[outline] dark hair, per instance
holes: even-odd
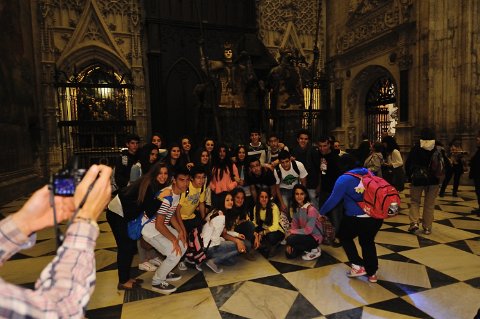
[[[225,200],[228,195],[232,196],[232,200],[234,198],[230,192],[225,192],[221,193],[220,197],[216,204],[216,207],[213,208],[221,211],[225,214],[223,215],[227,215],[227,210],[225,207]]]
[[[321,136],[318,141],[319,142],[323,143],[328,142],[329,144],[333,144],[333,143],[328,136]]]
[[[179,175],[183,175],[190,176],[190,172],[189,171],[186,167],[181,166],[177,168],[176,168],[173,177],[174,175],[174,179],[177,179]]]
[[[374,152],[382,152],[383,150],[383,145],[382,143],[377,141],[377,143],[376,141],[373,145],[373,148]]]
[[[164,160],[167,164],[167,165],[171,165],[171,152],[173,148],[178,147],[181,153],[182,148],[181,147],[178,143],[173,143],[169,146],[167,155]],[[178,158],[175,164],[177,164],[179,162],[180,158]]]
[[[339,169],[342,174],[352,169],[362,167],[362,166],[355,156],[347,153],[339,157],[338,161],[338,165]]]
[[[278,158],[279,160],[290,159],[291,155],[290,155],[289,151],[285,150],[283,150],[279,152]]]
[[[138,205],[139,204],[143,203],[147,189],[151,186],[153,193],[155,193],[163,188],[167,186],[171,183],[171,173],[168,169],[165,163],[161,162],[157,162],[151,167],[147,173],[141,176],[139,180],[135,181],[134,184],[138,182],[139,186],[137,201]],[[162,184],[158,183],[157,178],[162,168],[166,168],[169,176],[166,183]]]
[[[165,145],[164,137],[159,133],[157,132],[153,132],[150,138],[150,142],[151,142],[154,136],[158,136],[160,138],[161,142],[161,146],[164,145]]]
[[[261,135],[261,130],[258,128],[257,127],[250,129],[250,133],[249,131],[250,134],[255,133],[259,133],[257,134]]]
[[[260,158],[256,156],[248,156],[246,160],[246,161],[248,164],[249,167],[250,165],[251,164],[258,161],[260,164]]]
[[[230,230],[234,228],[236,220],[239,218],[240,220],[244,220],[248,214],[247,210],[246,201],[246,196],[245,191],[240,187],[236,187],[231,193],[234,204],[232,211],[227,214],[226,215],[226,222],[225,220],[227,230]],[[241,192],[244,196],[244,200],[243,205],[239,207],[235,206],[235,197]]]
[[[273,203],[271,197],[270,189],[266,187],[262,187],[258,192],[258,193],[255,206],[255,218],[258,225],[262,225],[262,221],[260,218],[260,211],[262,208],[260,203],[259,200],[261,193],[264,192],[267,194],[268,200],[266,207],[266,211],[265,220],[263,221],[267,226],[271,226],[273,223]]]
[[[221,144],[215,151],[212,157],[212,177],[218,180],[222,180],[224,172],[228,171],[232,180],[234,179],[233,164],[231,160],[230,151],[228,147],[224,144]],[[219,153],[222,148],[226,149],[225,150],[226,154],[224,159],[220,159]]]
[[[310,132],[308,130],[304,129],[301,129],[297,131],[296,139],[297,137],[297,140],[300,136],[300,135],[304,134],[308,136],[309,140],[310,138]]]
[[[157,150],[158,152],[158,147],[154,144],[150,143],[145,145],[138,151],[139,157],[139,161],[141,165],[142,175],[146,173],[147,173],[150,168],[155,162],[154,163],[150,163],[150,155],[152,150]],[[158,158],[157,156],[157,160],[158,162]]]
[[[189,173],[192,178],[193,178],[198,174],[206,174],[205,169],[202,165],[195,165],[190,169]]]
[[[128,143],[132,141],[133,140],[138,142],[140,141],[140,137],[138,135],[134,134],[127,134],[125,138],[125,142]]]
[[[188,135],[183,135],[180,139],[180,149],[182,153],[184,152],[183,147],[183,142],[182,144],[183,139],[187,139],[191,145],[191,149],[193,149],[192,140]]]
[[[400,150],[399,149],[399,147],[394,137],[390,136],[387,136],[382,139],[382,143],[383,143],[387,144],[385,148],[386,153],[388,154],[392,153],[394,149]]]
[[[311,201],[307,188],[304,185],[300,184],[295,184],[292,190],[292,207],[294,211],[295,212],[297,208],[299,208],[298,204],[295,199],[295,192],[297,189],[301,189],[304,192],[305,196],[304,204]]]

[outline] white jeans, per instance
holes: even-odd
[[[179,242],[181,250],[181,254],[177,255],[175,251],[172,252],[173,248],[173,243],[168,239],[161,234],[159,234],[153,237],[144,237],[144,239],[158,251],[162,254],[166,256],[160,267],[158,267],[152,279],[152,285],[157,285],[161,283],[159,282],[165,281],[168,274],[178,263],[185,252],[186,248],[181,241]],[[167,227],[171,233],[178,237],[178,233],[172,226],[167,226]]]

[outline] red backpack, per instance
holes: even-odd
[[[382,219],[394,216],[398,213],[398,209],[400,205],[400,197],[398,192],[395,187],[390,184],[382,178],[374,175],[369,171],[366,175],[361,175],[348,172],[344,174],[353,176],[361,180],[364,187],[363,197],[363,201],[357,203],[364,212],[373,218]]]

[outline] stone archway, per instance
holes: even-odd
[[[384,67],[379,65],[371,65],[360,71],[354,78],[351,83],[350,90],[347,96],[347,105],[348,123],[347,130],[348,144],[352,149],[358,143],[358,139],[363,133],[367,133],[367,97],[372,87],[380,79],[387,78],[391,80],[393,86],[398,90],[395,79],[391,72]],[[374,133],[370,132],[371,139],[375,139],[382,134],[380,133]]]

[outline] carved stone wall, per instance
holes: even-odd
[[[356,139],[354,145],[358,145],[360,134],[365,124],[365,113],[355,111],[365,107],[363,96],[371,83],[357,80],[367,70],[373,66],[380,66],[390,73],[398,86],[398,96],[404,93],[403,105],[399,105],[401,121],[398,123],[396,137],[403,151],[407,151],[418,137],[421,127],[427,126],[435,128],[439,140],[445,144],[455,136],[461,137],[469,151],[474,151],[474,136],[480,128],[480,76],[478,58],[480,39],[479,31],[480,6],[478,1],[470,0],[455,2],[446,0],[436,1],[401,0],[367,0],[335,1],[327,1],[327,23],[330,27],[327,31],[327,62],[331,84],[331,91],[342,88],[342,126],[334,129],[339,135]],[[348,140],[344,144],[348,146],[353,143]]]
[[[320,53],[319,69],[323,69],[325,60],[325,49],[326,21],[325,0],[299,0],[295,1],[291,0],[262,0],[257,2],[257,15],[259,30],[259,35],[265,46],[269,49],[273,56],[279,57],[279,50],[286,48],[297,50],[306,57],[308,62],[312,62],[313,58],[313,49],[315,40],[317,17],[317,13],[321,14],[319,18],[318,46]]]
[[[101,63],[111,68],[120,74],[131,74],[135,87],[133,99],[133,118],[137,123],[137,131],[140,136],[147,136],[147,113],[141,32],[143,10],[138,0],[120,0],[116,1],[100,0],[32,0],[36,10],[38,19],[34,21],[33,28],[39,33],[39,61],[41,89],[40,97],[46,126],[49,154],[49,165],[52,169],[59,164],[59,145],[57,136],[56,125],[58,118],[56,90],[53,85],[55,70],[61,70],[68,76],[85,68],[94,63]]]

